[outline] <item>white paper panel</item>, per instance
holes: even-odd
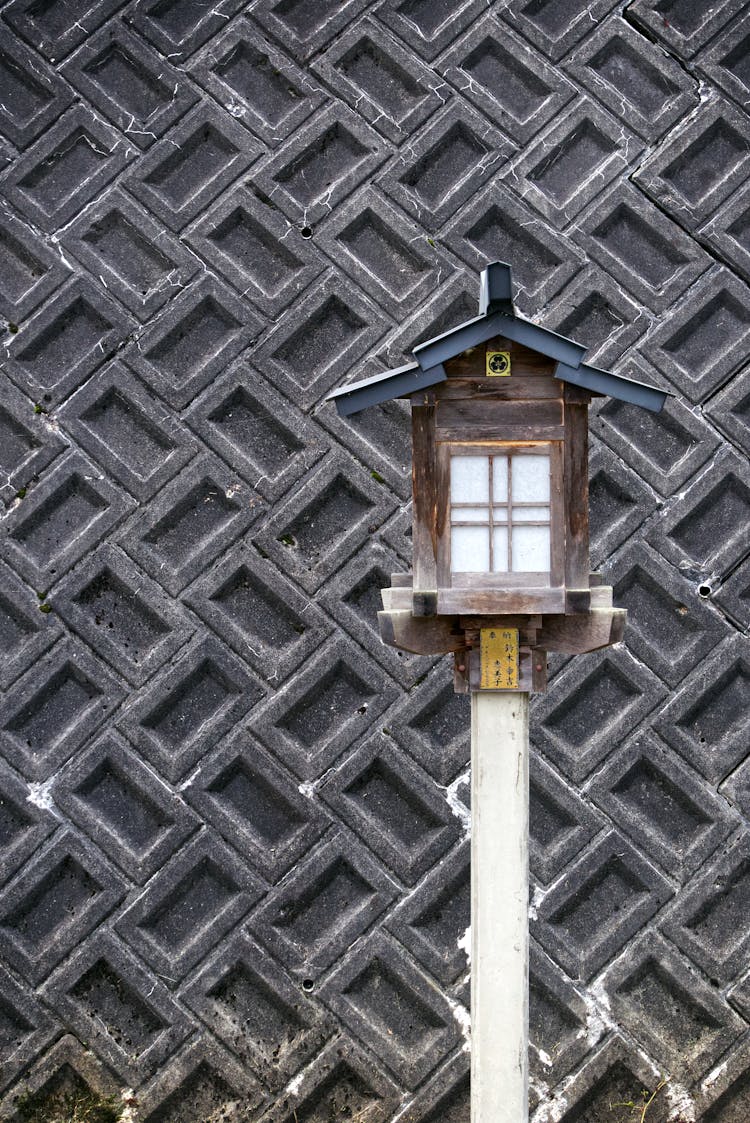
[[[550,509],[546,506],[537,506],[533,507],[516,507],[512,508],[512,520],[514,523],[519,522],[532,522],[539,521],[548,522],[550,518]]]
[[[456,572],[488,572],[490,568],[489,539],[489,528],[481,527],[453,527],[451,531],[451,571]]]
[[[550,528],[546,526],[531,526],[517,525],[513,527],[512,550],[512,568],[514,572],[548,572],[550,568]]]
[[[513,456],[512,469],[512,485],[513,499],[517,501],[543,503],[549,503],[550,497],[550,458],[548,454],[540,455]]]
[[[508,507],[493,507],[493,523],[507,524],[508,520]]]
[[[489,458],[485,456],[467,456],[462,455],[451,457],[451,502],[482,503],[489,503]]]
[[[469,522],[489,522],[489,512],[488,507],[484,506],[480,507],[457,507],[453,506],[451,513],[451,518],[453,523]]]
[[[507,526],[495,526],[493,529],[493,571],[498,572],[508,572],[508,530]]]
[[[493,456],[493,502],[508,502],[508,456]]]

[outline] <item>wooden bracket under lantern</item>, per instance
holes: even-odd
[[[516,315],[512,302],[511,271],[507,264],[493,262],[481,274],[479,316],[414,349],[415,362],[344,387],[329,394],[342,417],[397,397],[411,402],[413,457],[413,574],[393,574],[390,588],[382,590],[383,610],[377,614],[383,642],[414,654],[456,653],[456,690],[545,690],[547,652],[581,653],[612,645],[622,637],[626,612],[612,606],[612,589],[589,571],[588,406],[592,397],[607,395],[658,413],[667,397],[665,392],[583,363],[586,348]],[[488,653],[499,632],[515,633],[515,673],[488,670]]]

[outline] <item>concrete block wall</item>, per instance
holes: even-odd
[[[750,1115],[750,770],[747,763],[750,471],[748,118],[750,19],[742,1],[352,0],[11,0],[0,5],[0,378],[0,641],[0,957],[0,1119],[55,1120],[76,1101],[142,1123],[329,1123],[467,1123],[468,711],[443,660],[404,656],[380,645],[375,626],[379,587],[410,562],[410,451],[404,404],[395,402],[344,423],[321,400],[331,387],[398,363],[417,342],[474,314],[479,268],[496,258],[513,262],[520,311],[589,345],[591,360],[675,392],[659,418],[609,400],[592,410],[592,554],[630,615],[625,644],[604,654],[559,661],[532,714],[532,1112],[535,1123],[626,1123],[646,1112],[648,1123],[744,1123]]]

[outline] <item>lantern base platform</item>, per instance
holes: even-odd
[[[479,639],[481,629],[516,629],[518,633],[519,683],[514,689],[542,693],[546,688],[547,652],[581,654],[609,646],[622,640],[627,610],[612,607],[612,587],[599,584],[599,575],[592,574],[591,587],[586,590],[547,590],[552,611],[524,611],[518,596],[508,598],[500,612],[498,594],[489,602],[483,589],[473,596],[470,589],[458,590],[462,598],[455,604],[463,610],[425,615],[414,614],[414,606],[421,595],[413,592],[409,574],[393,574],[391,587],[381,591],[384,609],[377,614],[382,642],[396,648],[418,654],[454,653],[456,657],[455,690],[461,693],[480,688]],[[441,605],[441,590],[436,595],[437,607]],[[492,611],[485,611],[486,604],[492,604]],[[451,603],[443,596],[442,604]]]

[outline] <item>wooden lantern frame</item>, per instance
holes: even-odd
[[[588,407],[592,397],[608,395],[658,413],[668,395],[663,391],[583,363],[585,347],[517,316],[513,306],[510,265],[497,262],[481,271],[479,316],[414,348],[415,362],[346,386],[329,394],[342,417],[400,396],[411,403],[413,458],[413,575],[393,574],[391,587],[382,591],[383,611],[378,614],[382,640],[390,645],[419,654],[455,652],[457,690],[480,689],[479,637],[483,628],[517,629],[520,644],[521,690],[544,690],[546,682],[546,652],[579,653],[610,645],[621,639],[626,613],[612,605],[612,590],[589,570],[588,483]],[[450,563],[450,458],[456,448],[482,455],[518,454],[544,446],[550,454],[550,566],[548,575],[506,571],[452,574]],[[510,537],[512,514],[509,494],[507,508]]]

